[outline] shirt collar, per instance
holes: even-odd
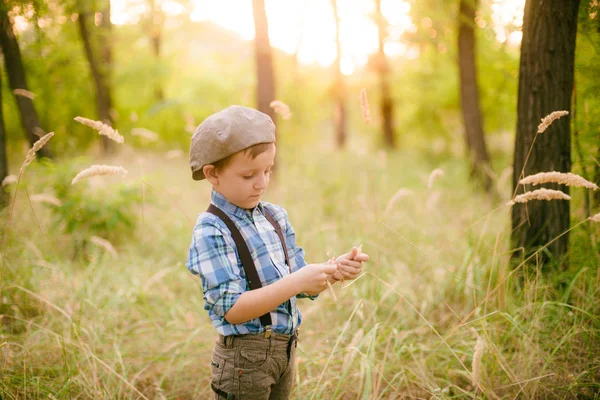
[[[239,207],[232,203],[227,200],[222,194],[218,192],[214,189],[212,189],[211,196],[211,202],[216,206],[225,212],[239,217],[250,216],[257,207],[262,214],[263,212],[263,205],[261,200],[255,209],[246,209]]]

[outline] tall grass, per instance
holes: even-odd
[[[468,188],[466,166],[458,161],[435,165],[410,153],[390,153],[384,156],[353,152],[331,154],[313,149],[310,157],[286,164],[292,152],[283,149],[278,174],[264,199],[285,206],[309,261],[323,261],[360,243],[371,258],[359,279],[335,286],[337,303],[324,291],[316,301],[300,301],[303,318],[297,355],[296,382],[293,399],[488,398],[561,398],[592,397],[600,391],[600,282],[598,278],[598,248],[590,248],[586,231],[577,225],[581,219],[597,237],[599,225],[584,221],[583,212],[574,211],[570,270],[556,275],[524,275],[522,266],[509,270],[510,238],[509,208],[502,204],[510,199],[511,187],[502,187],[506,197],[496,204]],[[166,161],[163,154],[140,154],[137,161],[127,153],[118,162],[130,172],[126,180],[144,180],[144,192],[156,194],[157,202],[142,205],[143,223],[126,245],[118,247],[118,260],[100,246],[91,247],[89,261],[69,257],[69,238],[53,230],[44,204],[27,201],[26,185],[17,196],[8,246],[0,250],[6,258],[1,300],[0,391],[3,399],[43,398],[209,399],[209,364],[215,333],[203,308],[200,281],[186,270],[185,262],[196,215],[205,209],[210,198],[208,185],[191,181],[185,158]],[[44,185],[44,168],[32,164],[26,178],[39,193]],[[439,167],[446,173],[428,189],[429,172]],[[526,262],[541,271],[535,255]],[[401,189],[410,190],[411,196],[394,196]]]

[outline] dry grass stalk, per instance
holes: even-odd
[[[170,160],[177,159],[183,157],[184,154],[182,150],[176,149],[168,151],[165,155],[165,159]]]
[[[482,359],[485,348],[485,344],[483,340],[479,334],[471,327],[472,332],[476,335],[477,339],[473,355],[472,366],[472,382],[474,386],[480,386],[481,379],[482,363]]]
[[[523,185],[528,184],[536,185],[550,182],[562,184],[575,187],[585,187],[593,190],[597,190],[598,186],[578,175],[571,173],[565,173],[553,171],[549,172],[542,172],[528,176],[520,180],[519,183]]]
[[[185,119],[185,125],[184,130],[189,133],[193,135],[195,133],[197,126],[193,115],[192,114],[186,113],[184,117]]]
[[[32,92],[25,89],[14,89],[13,92],[16,96],[19,96],[28,98],[32,100],[35,98],[35,94]]]
[[[31,149],[27,153],[24,161],[22,165],[20,170],[20,174],[22,174],[27,166],[35,159],[36,153],[39,150],[54,136],[54,132],[50,132],[45,135],[35,142]]]
[[[388,213],[396,202],[402,198],[413,194],[411,190],[403,188],[401,188],[391,197],[387,204],[384,213]]]
[[[435,168],[430,174],[428,178],[428,188],[431,189],[435,180],[439,177],[443,176],[445,171],[439,168]]]
[[[95,235],[90,238],[90,242],[102,248],[110,254],[115,258],[118,258],[118,254],[116,250],[112,244],[107,240]]]
[[[93,165],[79,172],[72,180],[72,185],[83,179],[94,176],[119,175],[123,177],[127,175],[128,171],[120,166],[98,165]]]
[[[372,118],[368,101],[366,89],[364,87],[360,92],[360,101],[363,120],[366,124],[370,124],[372,122]]]
[[[364,337],[364,328],[359,328],[354,335],[351,341],[347,347],[346,345],[346,354],[345,354],[342,366],[342,370],[345,370],[354,357],[356,351],[358,347],[362,341]]]
[[[286,104],[284,102],[277,100],[275,100],[270,103],[270,107],[277,113],[281,115],[284,120],[286,120],[290,119],[292,114],[291,115],[290,107]]]
[[[334,302],[337,302],[337,297],[333,288],[329,280],[326,280],[326,283],[328,291],[332,298],[333,298]],[[336,259],[337,258],[333,257],[327,262],[330,264],[334,264],[336,263]]]
[[[570,196],[561,191],[542,188],[534,191],[527,192],[517,196],[512,200],[506,203],[508,206],[512,206],[517,203],[526,203],[531,200],[544,200],[548,201],[553,200],[569,200],[572,198]]]
[[[106,136],[112,140],[118,143],[124,143],[124,138],[118,132],[118,131],[100,121],[96,121],[82,117],[78,116],[73,119],[82,124],[90,127],[98,131],[99,134]]]
[[[30,196],[30,200],[33,202],[38,203],[44,203],[53,205],[59,207],[63,204],[62,203],[59,199],[52,195],[47,193],[42,193],[38,194],[35,194]]]
[[[600,212],[594,215],[589,218],[591,220],[589,221],[595,222],[599,222],[600,224]]]
[[[569,114],[569,112],[567,111],[555,111],[541,119],[541,123],[538,125],[538,129],[537,133],[542,133],[556,120],[560,118]]]
[[[5,187],[9,185],[17,183],[18,179],[17,176],[13,175],[7,175],[3,180],[0,186],[3,187]]]
[[[139,136],[150,141],[156,141],[159,139],[159,135],[155,132],[144,128],[134,128],[131,130],[131,134],[135,136]]]

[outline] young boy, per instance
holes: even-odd
[[[193,180],[207,179],[212,186],[211,203],[207,212],[201,213],[194,228],[187,266],[192,273],[200,275],[206,309],[218,334],[211,363],[212,372],[211,387],[216,399],[288,399],[292,387],[295,351],[302,318],[296,304],[296,298],[306,297],[313,299],[326,288],[327,282],[334,283],[344,278],[353,280],[360,274],[363,262],[368,260],[368,254],[359,253],[357,248],[337,258],[335,263],[307,264],[304,258],[304,250],[296,244],[294,231],[283,208],[259,199],[268,186],[275,155],[275,126],[269,116],[256,110],[239,106],[231,106],[209,117],[199,125],[191,141],[190,162]]]

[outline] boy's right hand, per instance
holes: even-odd
[[[308,264],[298,270],[299,271],[294,272],[299,286],[299,292],[305,292],[313,295],[322,292],[326,287],[327,282],[337,269],[336,264]]]

